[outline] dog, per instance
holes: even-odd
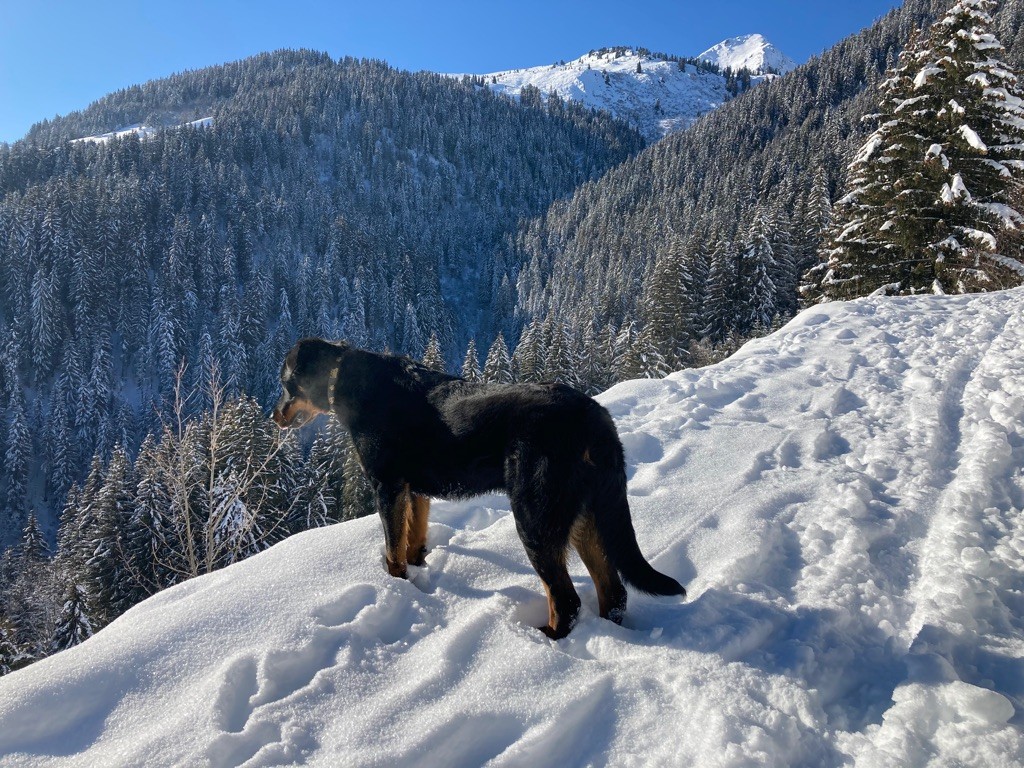
[[[625,464],[622,446],[610,414],[591,397],[558,383],[504,384],[475,383],[429,369],[407,358],[370,352],[339,342],[308,338],[298,341],[285,357],[280,374],[282,393],[272,416],[281,429],[302,427],[321,413],[333,414],[350,431],[361,466],[371,484],[385,533],[387,571],[393,576],[407,578],[407,564],[424,564],[430,498],[457,499],[500,490],[507,492],[519,537],[548,594],[549,622],[539,629],[554,640],[566,636],[575,624],[581,604],[566,567],[569,543],[577,549],[596,586],[600,616],[621,624],[628,597],[622,580],[648,594],[686,596],[684,587],[674,579],[655,570],[641,555],[627,503]]]

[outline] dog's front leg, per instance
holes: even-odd
[[[376,497],[377,511],[380,516],[384,530],[386,547],[386,563],[388,572],[394,577],[407,578],[407,522],[411,501],[408,484],[380,484],[377,489]]]

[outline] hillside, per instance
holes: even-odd
[[[420,765],[1009,766],[1024,762],[1021,591],[1024,585],[1024,290],[969,297],[862,300],[813,308],[718,366],[621,384],[600,397],[617,421],[628,454],[632,510],[641,546],[656,566],[688,584],[688,602],[633,596],[622,628],[595,617],[595,594],[577,559],[569,565],[585,603],[580,622],[568,639],[553,643],[532,628],[546,615],[542,590],[521,549],[504,496],[437,506],[429,534],[428,564],[405,583],[383,573],[379,522],[368,518],[298,535],[249,560],[168,590],[131,610],[85,644],[0,679],[0,751],[5,765]]]
[[[541,214],[551,203],[639,150],[644,140],[634,129],[608,116],[571,103],[520,105],[465,82],[434,74],[401,72],[377,61],[339,59],[307,51],[280,51],[135,86],[103,98],[83,111],[36,126],[26,140],[0,147],[0,348],[0,456],[0,547],[13,541],[34,509],[49,532],[73,482],[82,482],[95,452],[106,458],[118,442],[132,454],[169,411],[176,372],[185,363],[187,393],[202,390],[214,365],[234,392],[244,391],[268,405],[277,395],[280,360],[297,337],[316,334],[419,356],[434,331],[449,361],[460,360],[471,336],[488,345],[500,329],[512,330],[513,293],[501,255],[520,218]]]
[[[690,129],[667,137],[603,175],[597,182],[581,185],[569,200],[557,200],[545,215],[522,227],[511,262],[520,265],[517,281],[519,309],[526,317],[550,315],[575,327],[619,325],[646,321],[642,300],[657,264],[682,256],[690,275],[690,303],[700,309],[695,331],[716,327],[719,335],[750,332],[734,319],[742,314],[735,306],[750,290],[740,257],[762,235],[774,252],[770,277],[777,289],[779,315],[787,318],[796,308],[796,276],[816,262],[821,233],[831,218],[832,202],[840,196],[849,162],[873,125],[865,117],[878,109],[877,84],[916,30],[930,23],[950,5],[944,0],[908,0],[876,23],[787,74],[752,89],[698,119]],[[1007,48],[1005,59],[1015,67],[1024,62],[1024,5],[1018,0],[1005,0],[996,13],[998,37]]]

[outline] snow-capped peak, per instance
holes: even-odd
[[[526,86],[536,87],[544,97],[553,91],[564,99],[580,102],[586,106],[605,110],[635,125],[652,141],[688,126],[699,116],[716,108],[731,98],[725,79],[714,72],[667,57],[632,48],[622,47],[596,50],[571,61],[491,73],[481,76],[485,84],[496,91],[518,98]]]
[[[756,74],[770,72],[784,74],[796,68],[797,64],[777,48],[761,34],[750,34],[727,39],[715,45],[696,57],[716,64],[722,69],[731,69],[735,71],[746,69]]]

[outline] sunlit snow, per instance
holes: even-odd
[[[0,761],[6,766],[62,765],[573,766],[1012,766],[1024,762],[1024,382],[1024,290],[965,297],[872,298],[815,307],[718,366],[618,385],[600,397],[616,419],[628,455],[630,500],[640,545],[656,567],[688,585],[689,601],[632,595],[623,627],[597,618],[594,588],[577,558],[569,563],[585,607],[570,637],[553,642],[533,628],[546,620],[544,593],[524,554],[504,495],[435,506],[427,565],[402,582],[384,573],[379,522],[369,518],[297,535],[259,556],[163,592],[133,609],[82,645],[0,679]]]

